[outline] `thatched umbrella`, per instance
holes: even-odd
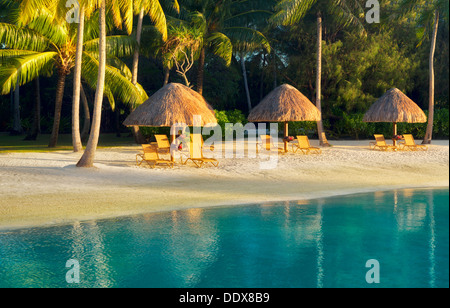
[[[290,85],[285,84],[278,87],[266,96],[251,112],[248,118],[249,122],[284,122],[284,137],[288,137],[288,122],[303,121],[320,121],[321,113],[313,103],[299,91]],[[287,153],[287,143],[285,140],[285,150]]]
[[[394,124],[393,135],[397,136],[397,123],[423,123],[427,122],[427,117],[421,108],[401,91],[397,88],[393,88],[388,91],[379,99],[374,103],[364,117],[363,122],[391,122]],[[396,140],[394,140],[394,145],[396,145]]]
[[[189,126],[203,126],[207,124],[217,124],[217,120],[213,109],[199,93],[181,84],[175,83],[170,83],[159,90],[127,117],[123,124],[127,126],[162,127],[172,127],[172,125],[179,123],[183,123]],[[194,116],[201,116],[201,123],[194,123]],[[171,134],[171,141],[174,141],[175,136]]]

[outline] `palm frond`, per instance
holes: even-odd
[[[148,15],[155,26],[162,35],[163,40],[166,41],[168,36],[167,23],[166,17],[163,9],[159,1],[155,0],[148,0],[146,4],[143,8],[144,8],[146,14]]]
[[[70,38],[70,30],[67,22],[58,23],[54,22],[53,16],[47,14],[43,14],[30,21],[28,28],[33,30],[45,37],[56,46],[61,46],[65,44]]]
[[[206,41],[206,42],[213,54],[217,55],[218,56],[224,60],[227,64],[228,67],[231,63],[233,52],[233,45],[229,37],[228,37],[224,34],[219,32],[215,32],[215,33],[210,34]]]
[[[53,66],[55,57],[57,56],[57,52],[44,52],[42,53],[35,53],[27,55],[18,56],[11,59],[12,65],[0,66],[0,85],[2,94],[6,94],[15,88],[18,79],[19,77],[19,85],[25,84],[33,80],[39,76],[47,75],[50,73]]]
[[[316,2],[318,0],[282,0],[277,4],[276,9],[277,13],[274,14],[270,20],[272,24],[279,25],[292,25],[299,22],[306,14]]]
[[[124,0],[118,0],[122,17],[122,22],[125,26],[126,30],[129,35],[132,33],[133,27],[133,20],[134,16],[133,11],[133,5],[131,5],[130,1]]]
[[[106,51],[108,55],[119,57],[124,57],[133,55],[134,50],[137,45],[135,38],[130,36],[117,35],[115,36],[106,36]],[[98,52],[99,40],[98,38],[84,42],[84,50],[92,52]]]
[[[223,32],[232,42],[233,46],[236,50],[243,51],[247,52],[257,50],[263,48],[270,54],[271,48],[270,43],[266,37],[260,32],[256,30],[246,27],[231,27],[229,28],[225,28]]]
[[[11,65],[16,62],[14,62],[14,58],[18,57],[23,56],[34,54],[37,52],[33,51],[24,50],[10,49],[0,49],[0,65]]]
[[[56,12],[58,7],[61,6],[61,0],[21,0],[20,3],[18,11],[19,11],[16,22],[19,25],[26,25],[30,23],[34,19],[39,16],[48,14],[52,12]]]
[[[35,31],[29,29],[23,28],[10,24],[4,23],[0,23],[0,42],[6,45],[6,48],[21,50],[29,50],[39,52],[46,50],[50,44],[50,41],[45,37]]]
[[[129,104],[135,106],[142,104],[148,97],[142,87],[134,86],[130,80],[122,74],[120,70],[107,64],[106,69],[105,84],[111,91],[114,97],[126,104]],[[97,85],[98,61],[92,53],[88,52],[84,52],[83,54],[82,75],[84,79],[92,89],[96,89]]]

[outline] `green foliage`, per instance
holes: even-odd
[[[246,116],[239,110],[225,111],[221,111],[215,110],[216,117],[218,122],[218,124],[221,128],[222,132],[222,137],[225,138],[226,134],[229,133],[229,127],[227,130],[227,124],[229,123],[234,125],[239,123],[245,126],[248,122]]]
[[[317,123],[315,122],[289,122],[289,135],[294,137],[298,135],[306,135],[310,136],[316,134],[317,130]],[[284,128],[284,123],[279,123],[279,132],[283,132]]]
[[[346,34],[343,39],[333,43],[324,44],[323,50],[324,58],[323,73],[326,85],[324,89],[324,95],[328,97],[332,107],[351,113],[364,111],[379,97],[391,88],[395,87],[407,92],[411,89],[413,78],[417,63],[413,57],[409,58],[397,43],[393,42],[391,33],[383,33],[364,38],[354,35]]]
[[[215,110],[216,117],[218,121],[218,123],[221,127],[224,132],[225,129],[225,124],[230,123],[235,124],[240,123],[244,125],[248,123],[246,116],[242,113],[242,111],[235,109],[237,110],[227,111],[221,111]]]
[[[393,123],[367,123],[363,122],[364,113],[357,113],[349,114],[343,113],[341,118],[334,127],[330,127],[339,138],[350,137],[356,139],[368,139],[372,138],[374,134],[383,134],[387,138],[392,137],[393,131]],[[449,109],[435,109],[434,136],[438,138],[449,138]],[[409,124],[411,123],[398,123],[398,134],[411,134],[416,138],[424,138],[426,130],[427,123]],[[424,112],[429,116],[428,115],[428,111]]]
[[[169,136],[170,134],[170,128],[168,127],[140,127],[140,130],[144,137],[151,142],[157,141],[155,140],[154,139],[154,135],[160,134]]]

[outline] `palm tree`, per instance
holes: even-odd
[[[321,82],[322,60],[322,44],[323,22],[323,13],[331,6],[333,13],[338,16],[339,22],[345,26],[349,25],[353,25],[357,26],[361,33],[364,32],[364,28],[358,17],[365,13],[357,0],[330,0],[318,2],[317,0],[302,1],[296,0],[281,0],[276,7],[277,11],[271,19],[274,24],[287,26],[297,24],[310,10],[315,9],[317,21],[317,56],[316,79],[316,106],[322,113],[322,101]],[[322,118],[317,124],[321,146],[329,146],[324,130]],[[354,14],[355,10],[358,13]]]
[[[94,160],[100,133],[101,116],[102,110],[103,96],[106,95],[111,104],[114,106],[114,99],[113,94],[121,98],[123,102],[138,105],[148,98],[142,87],[138,84],[134,85],[131,81],[132,75],[125,64],[118,59],[128,53],[128,49],[124,51],[121,47],[118,51],[122,50],[122,53],[115,53],[116,57],[109,57],[111,53],[107,50],[115,50],[119,45],[119,40],[108,41],[107,33],[106,14],[106,0],[99,0],[100,4],[99,17],[99,39],[89,44],[85,44],[85,49],[98,50],[98,58],[93,57],[93,55],[86,54],[82,66],[84,74],[90,76],[87,80],[96,80],[96,84],[89,85],[96,89],[90,137],[83,155],[77,164],[77,167],[93,167]],[[124,2],[112,1],[112,11],[118,13],[113,15],[115,26],[120,27],[120,17],[125,16],[122,20],[128,30],[132,29],[132,18],[130,18],[130,11],[132,12],[131,2]],[[107,65],[108,62],[118,64],[121,68],[120,70]]]
[[[8,65],[4,65],[0,67],[0,82],[3,94],[8,93],[11,89],[16,87],[14,82],[17,81],[17,86],[27,83],[41,75],[49,75],[55,66],[58,75],[55,105],[55,115],[52,133],[50,140],[49,147],[56,146],[58,135],[63,94],[66,77],[70,72],[73,66],[74,61],[73,54],[74,47],[70,35],[69,27],[62,24],[57,26],[51,23],[49,15],[41,15],[29,24],[28,28],[23,28],[10,24],[0,23],[0,40],[5,43],[8,49],[1,51],[2,56],[9,60]]]
[[[222,0],[222,1],[209,0],[203,1],[191,1],[187,5],[189,12],[183,12],[193,27],[202,30],[203,36],[203,44],[200,50],[197,77],[197,92],[203,95],[204,70],[207,51],[225,60],[227,65],[231,64],[233,53],[233,49],[238,50],[244,50],[262,46],[267,50],[270,50],[270,45],[264,35],[260,32],[248,26],[253,18],[259,17],[263,14],[268,17],[269,12],[255,9],[251,7],[251,1]]]
[[[106,71],[106,0],[100,0],[99,23],[100,34],[98,46],[99,51],[98,68],[98,74],[96,91],[94,105],[93,117],[91,133],[84,153],[77,165],[77,167],[93,167],[95,152],[97,148],[100,131],[101,117]]]
[[[93,12],[95,8],[95,3],[86,1],[79,0],[79,19],[77,32],[77,36],[76,51],[73,86],[72,109],[72,137],[73,151],[78,152],[82,150],[82,143],[80,131],[79,115],[80,109],[81,81],[81,72],[83,52],[84,35],[85,23],[85,18],[88,18]]]
[[[430,1],[416,0],[403,0],[400,4],[401,17],[414,11],[419,11],[418,22],[419,26],[418,33],[421,45],[432,28],[431,44],[429,56],[429,112],[427,130],[422,144],[431,144],[433,135],[434,117],[435,95],[435,85],[434,62],[434,58],[436,49],[437,35],[439,26],[439,22],[441,17],[448,21],[449,19],[449,0],[434,0]]]
[[[159,0],[134,0],[133,3],[134,8],[134,12],[138,15],[138,21],[136,31],[136,35],[137,47],[134,52],[133,58],[132,71],[132,80],[133,84],[137,84],[138,80],[138,70],[140,50],[141,39],[143,24],[143,20],[145,15],[149,16],[154,24],[154,26],[161,34],[164,42],[167,38],[167,23],[164,11]],[[131,128],[136,142],[136,143],[140,144],[145,142],[143,135],[139,132],[139,127],[135,126]],[[173,0],[173,6],[179,13],[179,5],[177,0]],[[131,108],[131,112],[133,112],[135,108]]]
[[[58,74],[55,108],[55,118],[49,147],[56,146],[58,135],[62,101],[66,76],[70,74],[75,63],[76,47],[74,43],[76,35],[75,28],[63,20],[59,20],[49,13],[46,15],[42,14],[34,19],[25,27],[20,27],[12,24],[0,23],[0,39],[8,48],[0,51],[2,57],[8,61],[7,65],[1,65],[0,70],[0,83],[2,93],[7,93],[16,86],[13,80],[20,80],[20,86],[40,76],[50,76],[55,68]],[[105,94],[113,107],[114,105],[114,95],[126,103],[139,103],[147,95],[139,85],[131,85],[131,74],[126,66],[118,57],[131,54],[135,46],[134,39],[128,36],[110,36],[106,38],[108,55],[110,55],[110,60],[107,67],[108,74],[111,76],[105,89]],[[96,88],[97,75],[92,73],[98,69],[98,52],[97,48],[99,39],[92,37],[93,33],[84,44],[83,58],[81,70],[81,74],[86,82],[94,89]]]

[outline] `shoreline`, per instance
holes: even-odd
[[[431,147],[429,152],[391,153],[368,151],[366,141],[358,142],[341,141],[331,148],[325,148],[322,156],[291,154],[281,156],[277,170],[258,170],[258,161],[247,159],[222,159],[219,168],[206,168],[200,169],[190,166],[178,166],[172,170],[140,168],[135,166],[134,158],[140,147],[126,147],[98,150],[96,169],[79,170],[73,166],[81,154],[64,152],[52,153],[24,153],[0,154],[0,231],[37,227],[45,227],[68,224],[79,221],[99,220],[195,208],[207,208],[317,199],[354,194],[405,189],[449,188],[449,150],[448,141]]]
[[[449,186],[439,186],[429,185],[431,186],[409,187],[405,186],[401,187],[385,189],[381,188],[377,189],[372,189],[353,191],[349,191],[342,193],[332,193],[332,192],[318,196],[314,196],[303,198],[276,199],[272,200],[256,201],[252,203],[235,203],[211,205],[180,207],[170,207],[170,209],[161,209],[148,212],[144,211],[140,212],[141,211],[130,213],[118,213],[110,215],[102,215],[83,218],[84,219],[76,218],[65,221],[50,222],[44,223],[26,223],[22,225],[0,225],[0,232],[8,232],[40,228],[46,228],[70,225],[74,223],[87,223],[91,221],[97,221],[127,218],[142,215],[149,215],[172,212],[173,211],[184,211],[192,209],[212,209],[221,208],[242,207],[265,204],[301,201],[310,201],[333,198],[380,192],[386,192],[408,190],[440,190],[449,189]]]

